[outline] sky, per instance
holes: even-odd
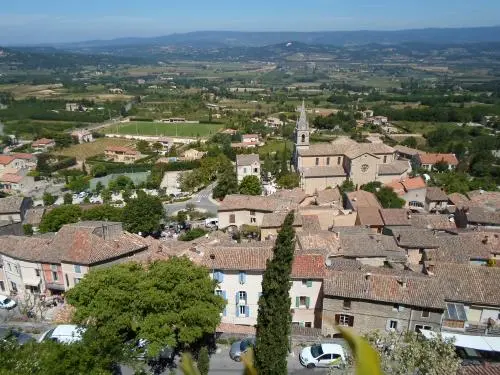
[[[500,1],[496,0],[234,0],[91,0],[18,0],[14,1],[3,1],[0,10],[0,44],[6,45],[19,44],[66,42],[123,37],[139,37],[156,36],[193,31],[210,30],[262,31],[315,31],[338,30],[388,30],[413,28],[487,26],[500,25]]]

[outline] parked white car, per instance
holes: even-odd
[[[3,295],[0,295],[0,309],[5,309],[10,310],[16,307],[17,305],[17,303],[15,301],[8,297]]]
[[[75,325],[59,325],[54,328],[43,333],[39,340],[39,342],[47,341],[52,340],[61,343],[68,344],[80,341],[82,340],[82,336],[85,331],[85,328]]]
[[[310,369],[317,367],[341,367],[345,364],[346,358],[344,350],[342,346],[337,344],[324,343],[326,344],[319,344],[304,348],[301,352],[299,356],[300,363],[304,366]]]

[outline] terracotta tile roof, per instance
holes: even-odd
[[[16,213],[20,213],[23,203],[27,198],[15,196],[8,196],[10,197],[0,198],[0,214]]]
[[[0,181],[10,183],[17,183],[21,182],[24,178],[23,176],[15,174],[7,173],[6,173],[1,176],[0,177]]]
[[[237,166],[248,166],[253,164],[254,163],[259,163],[260,159],[258,154],[241,154],[236,156],[236,162]]]
[[[139,152],[128,147],[120,146],[109,146],[104,150],[107,152],[119,153],[123,153],[132,155],[136,155],[140,153]]]
[[[249,335],[255,335],[256,333],[256,328],[252,326],[248,326],[228,323],[220,323],[218,327],[216,328],[216,332],[225,333]]]
[[[300,188],[296,188],[292,189],[280,189],[278,190],[273,194],[269,196],[272,197],[284,200],[289,200],[294,202],[298,204],[304,201],[304,200],[307,196],[304,191]]]
[[[322,231],[318,233],[311,233],[299,232],[295,235],[297,240],[295,254],[313,254],[322,255],[326,257],[332,255],[338,255],[339,253],[340,243],[337,234],[329,231]]]
[[[125,232],[122,232],[111,239],[106,239],[94,233],[94,229],[76,225],[66,225],[61,228],[52,241],[51,246],[60,252],[62,261],[71,263],[91,265],[112,259],[134,254],[136,252],[147,249],[147,245],[141,236]]]
[[[408,217],[408,211],[405,209],[380,209],[380,215],[383,221],[384,225],[389,226],[398,226],[400,225],[405,226],[410,225],[410,221]]]
[[[319,232],[321,231],[321,227],[319,217],[316,215],[302,215],[302,231],[307,232]]]
[[[22,236],[0,236],[0,253],[13,257],[17,259],[34,262],[53,263],[60,263],[60,259],[59,252],[50,247],[50,243],[53,241],[54,234],[49,235],[28,237]]]
[[[418,277],[403,277],[398,275],[365,273],[360,271],[336,271],[331,273],[330,277],[324,281],[324,290],[325,296],[330,296],[375,301],[405,305],[433,308],[443,308],[444,304],[444,298],[438,279]],[[403,281],[407,284],[403,287]]]
[[[319,205],[325,205],[336,202],[341,202],[341,195],[340,191],[337,186],[336,188],[322,190],[317,193],[316,196],[316,203]]]
[[[223,211],[246,210],[253,210],[263,212],[288,211],[297,208],[297,203],[290,200],[280,199],[273,196],[256,196],[233,194],[225,197],[218,209],[219,212]]]
[[[418,155],[419,161],[420,159],[421,164],[428,164],[433,165],[443,161],[450,165],[457,166],[458,164],[458,160],[455,155],[455,154],[425,153],[426,154],[419,153]]]
[[[314,255],[310,254],[308,255],[299,255],[295,256],[293,261],[291,277],[294,278],[313,278],[322,279],[327,275],[325,263],[325,258],[320,255]]]
[[[17,159],[21,159],[28,160],[36,159],[36,156],[32,154],[28,153],[15,153],[10,155],[11,156]]]
[[[408,155],[414,156],[418,154],[423,154],[423,152],[417,149],[416,149],[401,145],[398,145],[394,146],[394,148],[397,152]]]
[[[446,201],[448,200],[448,196],[446,194],[441,188],[437,187],[428,187],[427,189],[426,196],[426,200],[435,201]]]
[[[484,304],[492,306],[498,306],[500,302],[500,267],[484,267],[466,264],[440,263],[435,264],[433,272],[434,274],[433,278],[437,279],[444,294],[447,301],[452,301],[476,304]]]
[[[466,213],[468,222],[472,224],[491,225],[500,226],[500,210],[493,212],[487,209],[480,207],[470,207]]]
[[[461,208],[465,206],[467,206],[471,203],[469,199],[464,195],[460,193],[452,193],[448,195],[448,198],[451,203],[459,208]]]
[[[462,263],[467,264],[472,260],[486,260],[491,258],[492,254],[500,244],[495,244],[492,239],[483,243],[485,236],[483,233],[473,233],[454,235],[442,235],[435,237],[439,248],[425,251],[426,259],[431,261],[451,263]],[[493,238],[494,234],[488,234]]]
[[[491,210],[500,210],[500,192],[490,191],[477,190],[473,191],[467,193],[467,195],[474,205],[481,206],[487,208]]]
[[[436,235],[434,235],[431,231],[427,230],[409,227],[390,227],[397,244],[399,247],[420,249],[421,248],[437,248],[439,245],[436,239]]]
[[[358,207],[357,212],[357,219],[361,225],[376,226],[383,226],[384,223],[380,215],[379,208],[375,207]]]
[[[242,137],[242,139],[253,138],[257,138],[258,140],[259,136],[258,134],[243,134]]]
[[[378,174],[381,175],[400,175],[407,171],[411,169],[410,163],[408,161],[402,160],[396,160],[389,164],[380,164],[378,167]]]
[[[373,207],[382,208],[376,197],[373,193],[362,190],[357,190],[359,191],[350,192],[346,194],[347,198],[351,203],[355,211],[359,207]]]
[[[27,210],[23,221],[23,224],[29,224],[34,226],[38,226],[40,223],[44,214],[45,214],[45,208],[33,208]]]
[[[483,363],[485,364],[471,365],[466,365],[461,367],[458,372],[458,375],[500,375],[500,363]]]
[[[356,234],[348,235],[340,234],[340,254],[345,257],[352,258],[379,257],[384,257],[389,260],[406,261],[405,252],[397,246],[393,237],[376,234]]]
[[[241,270],[246,271],[265,271],[267,260],[273,257],[273,250],[269,247],[253,247],[247,246],[245,247],[210,247],[205,250],[200,263],[210,269],[230,270],[235,271]],[[210,255],[215,255],[214,261],[210,257]]]
[[[347,174],[342,166],[329,166],[331,167],[323,166],[313,167],[305,168],[301,171],[304,177],[319,177],[340,176],[346,176]]]
[[[0,155],[0,165],[7,165],[14,161],[16,159],[13,156],[9,155]]]
[[[288,213],[286,212],[274,212],[270,213],[264,213],[261,228],[280,228],[283,223]],[[302,226],[303,221],[303,217],[299,214],[295,214],[294,219],[293,226],[298,227]]]
[[[401,182],[404,187],[406,191],[408,191],[416,189],[421,189],[426,187],[426,183],[424,179],[420,176],[412,178],[410,178],[406,179],[402,181]]]
[[[324,156],[345,155],[352,159],[367,153],[375,155],[378,154],[389,154],[394,152],[393,148],[383,143],[359,143],[347,137],[340,137],[329,143],[318,143],[310,145],[308,149],[299,149],[298,152],[300,156]]]
[[[52,139],[42,138],[41,139],[35,140],[32,144],[32,146],[36,147],[39,146],[44,146],[56,142]]]
[[[418,214],[412,213],[409,221],[413,227],[418,228],[425,229],[448,230],[456,230],[456,225],[453,219],[449,220],[449,215],[445,214]]]

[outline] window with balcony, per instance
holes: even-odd
[[[238,301],[237,299],[238,304],[242,305],[246,305],[247,301],[247,293],[244,291],[240,291],[237,293]]]
[[[241,305],[239,306],[238,307],[238,316],[241,317],[249,317],[250,315],[250,311],[249,306]]]
[[[296,297],[296,308],[304,308],[309,309],[310,305],[310,297],[304,296],[298,296],[300,297]]]

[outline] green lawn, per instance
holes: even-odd
[[[276,152],[282,152],[285,148],[285,143],[287,148],[287,149],[290,153],[293,149],[293,143],[289,140],[270,140],[266,142],[264,146],[258,148],[258,152],[261,157],[263,157],[268,154],[272,154]]]
[[[419,121],[415,122],[405,121],[394,121],[393,124],[397,126],[399,125],[411,131],[409,132],[417,133],[426,134],[437,129],[437,128],[442,127],[453,129],[458,128],[454,123],[444,122],[427,122]]]
[[[218,132],[223,126],[223,124],[210,124],[206,123],[194,124],[168,124],[149,122],[136,121],[117,125],[112,125],[106,128],[104,132],[111,133],[115,133],[118,131],[119,134],[155,136],[168,136],[191,137],[208,137]]]

